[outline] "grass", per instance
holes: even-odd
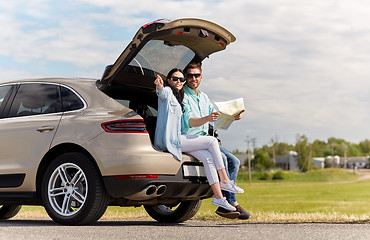
[[[303,173],[296,171],[282,171],[282,170],[267,172],[269,171],[257,172],[252,172],[252,183],[258,183],[265,182],[268,180],[273,180],[272,182],[329,182],[348,181],[353,180],[359,177],[359,175],[349,171],[341,169],[331,169],[327,169],[313,170]],[[249,182],[249,174],[246,172],[239,172],[237,182]],[[282,179],[273,179],[274,176],[278,176]],[[272,181],[267,181],[268,182]]]
[[[303,174],[291,171],[287,172],[283,172],[283,179],[275,180],[271,177],[266,180],[258,180],[258,173],[254,173],[252,184],[249,184],[248,173],[240,172],[238,180],[238,185],[245,189],[246,193],[237,195],[238,203],[253,215],[249,222],[353,222],[370,223],[370,180],[362,181],[357,181],[359,175],[347,171],[336,169],[325,169],[323,170],[310,171]],[[127,220],[152,220],[146,213],[143,207],[133,208],[109,207],[102,219]],[[214,213],[216,207],[210,203],[212,199],[204,200],[201,208],[197,214],[193,219],[204,220],[217,220],[228,221]],[[16,218],[49,218],[42,207],[24,206],[19,214]],[[272,176],[274,173],[268,173]]]

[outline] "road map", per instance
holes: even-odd
[[[243,98],[239,98],[233,100],[221,102],[213,102],[214,106],[216,110],[217,111],[221,112],[221,114],[217,121],[214,122],[214,125],[215,129],[220,129],[227,130],[232,123],[235,119],[235,116],[239,114],[241,111],[245,110]]]

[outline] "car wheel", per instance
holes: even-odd
[[[191,219],[198,211],[201,205],[202,201],[200,200],[192,200],[190,201],[184,201],[175,206],[162,205],[148,206],[144,206],[146,211],[151,217],[160,222],[171,223],[176,223],[185,221]]]
[[[104,213],[108,205],[109,198],[103,183],[99,172],[97,168],[87,156],[76,152],[62,154],[56,158],[47,169],[44,176],[42,186],[42,198],[45,209],[51,218],[56,222],[65,225],[80,225],[93,223],[99,219]]]
[[[18,214],[22,207],[22,205],[0,205],[0,220],[9,219],[13,217]]]

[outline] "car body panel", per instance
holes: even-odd
[[[124,175],[151,174],[175,175],[180,168],[182,163],[174,158],[171,153],[159,151],[154,149],[149,138],[148,134],[129,133],[123,134],[107,133],[103,133],[93,140],[84,145],[85,149],[89,149],[94,158],[100,163],[99,167],[103,176]],[[122,149],[115,146],[110,146],[105,143],[108,141],[117,141],[122,145]],[[183,155],[185,161],[193,161],[190,157],[186,155]]]
[[[18,191],[35,189],[35,184],[34,177],[36,174],[39,163],[50,147],[53,138],[58,126],[62,113],[54,113],[56,114],[37,115],[33,116],[19,117],[0,119],[1,136],[0,141],[0,174],[21,173],[25,173],[26,175],[23,185],[16,190]],[[49,130],[41,132],[37,130],[44,127],[48,127],[53,130]],[[7,191],[11,191],[11,189],[6,189]]]

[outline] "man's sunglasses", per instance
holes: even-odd
[[[191,78],[192,80],[193,77],[198,78],[202,75],[199,73],[196,74],[187,74],[186,76],[187,78]]]
[[[172,80],[176,82],[176,81],[180,80],[180,82],[185,82],[186,80],[186,79],[181,77],[177,77],[173,76],[172,79]]]

